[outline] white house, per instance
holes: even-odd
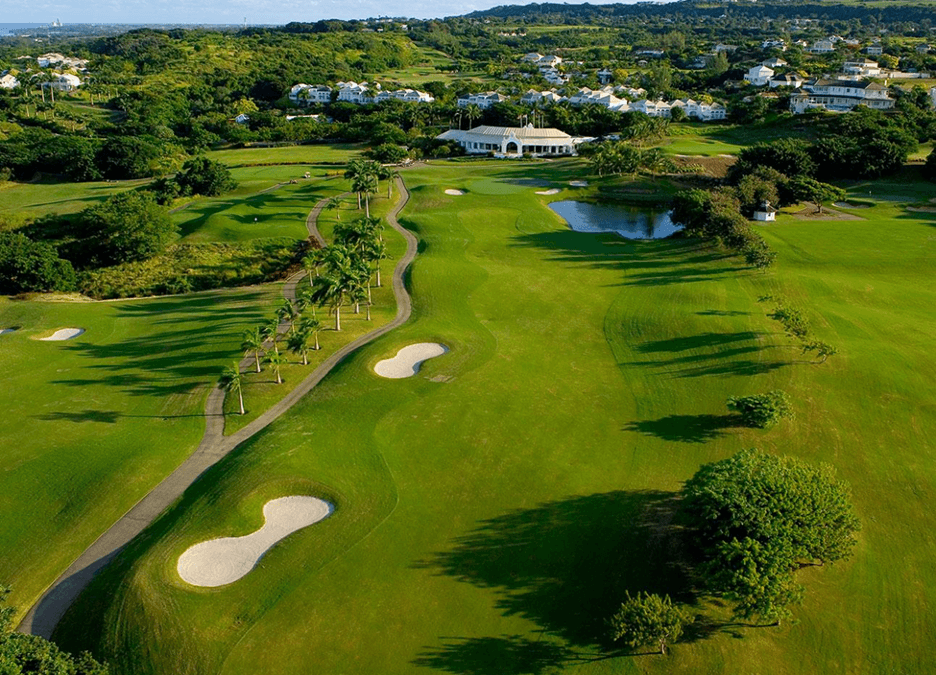
[[[58,53],[47,53],[37,57],[38,67],[45,68],[56,66],[61,66],[65,68],[72,68],[78,70],[86,70],[88,64],[88,60],[68,57]]]
[[[613,72],[607,68],[603,68],[597,72],[597,77],[600,83],[604,85],[609,83],[613,77]]]
[[[293,86],[290,90],[288,96],[291,102],[297,105],[310,105],[314,103],[328,103],[331,99],[332,88],[326,85],[311,85],[299,83]]]
[[[557,70],[554,68],[549,68],[541,71],[541,75],[546,81],[555,86],[557,86],[567,83],[569,78],[563,75]]]
[[[806,80],[794,71],[780,76],[774,76],[769,83],[769,88],[774,89],[780,87],[790,87],[797,88],[802,87]]]
[[[17,78],[13,75],[6,73],[0,77],[0,89],[7,89],[12,90],[19,86],[19,82]]]
[[[763,65],[759,65],[751,68],[749,70],[744,76],[744,80],[749,82],[754,86],[766,86],[774,75],[775,71]]]
[[[893,109],[894,101],[888,94],[887,88],[874,82],[860,82],[844,80],[818,80],[813,83],[804,84],[802,89],[792,92],[790,99],[790,110],[795,114],[800,114],[810,109],[817,108],[839,112],[849,111],[860,105],[880,110]]]
[[[652,101],[645,99],[632,103],[630,106],[631,110],[638,111],[653,117],[663,117],[668,118],[671,114],[671,104],[662,100]]]
[[[725,119],[726,115],[726,110],[724,106],[718,103],[710,103],[700,102],[689,98],[675,100],[670,103],[670,116],[673,108],[679,107],[684,111],[687,117],[703,121],[707,121]]]
[[[55,89],[56,91],[69,92],[81,86],[82,82],[78,76],[66,73],[64,74],[57,74],[52,81],[42,83],[42,87]]]
[[[865,53],[869,55],[883,55],[883,50],[881,43],[873,43],[865,48]]]
[[[496,104],[505,102],[509,100],[506,96],[494,91],[484,92],[460,96],[457,101],[458,108],[465,108],[471,105],[476,105],[481,109],[487,109]]]
[[[777,209],[770,205],[769,201],[764,201],[754,212],[754,220],[767,222],[768,221],[775,221]]]
[[[544,55],[536,63],[539,69],[543,70],[551,68],[556,68],[563,63],[562,58],[554,55]]]
[[[374,97],[375,102],[379,102],[391,99],[414,103],[432,103],[435,99],[431,94],[412,89],[407,88],[391,91],[387,90],[381,91]]]
[[[615,92],[622,95],[630,100],[636,100],[645,97],[647,93],[644,88],[634,88],[622,85],[614,87]]]
[[[245,113],[241,113],[234,118],[234,122],[241,125],[245,125],[249,123],[250,119],[249,115]]]
[[[639,57],[662,58],[666,52],[661,49],[642,49],[635,52],[634,55]]]
[[[817,54],[829,53],[834,52],[834,45],[833,40],[828,38],[819,40],[814,43],[806,50],[812,53]]]
[[[843,68],[844,73],[852,75],[857,75],[863,77],[876,77],[882,74],[878,62],[864,58],[845,62]]]
[[[343,82],[335,83],[338,91],[337,101],[341,101],[359,104],[367,104],[373,102],[373,98],[369,92],[369,86],[367,82],[357,83],[353,81]]]
[[[778,49],[782,51],[786,51],[786,42],[782,39],[773,39],[771,40],[766,40],[761,43],[761,48],[765,50],[770,49]]]
[[[587,87],[583,87],[573,94],[568,97],[569,104],[577,107],[586,104],[594,104],[613,109],[620,109],[623,104],[626,108],[626,102],[614,96],[612,87],[606,87],[597,90],[593,90]]]
[[[761,62],[761,65],[765,66],[768,68],[776,70],[785,66],[789,64],[784,59],[776,57],[771,58]]]
[[[554,104],[566,99],[553,90],[538,91],[530,89],[520,99],[520,104],[535,106],[539,107]]]
[[[437,136],[438,140],[454,141],[463,147],[468,154],[484,154],[492,152],[499,156],[508,157],[519,157],[526,153],[534,156],[549,155],[575,155],[576,139],[558,129],[552,128],[534,128],[531,124],[524,127],[499,127],[482,125],[469,130],[448,130]]]
[[[535,63],[542,59],[543,55],[539,53],[535,52],[525,54],[522,58],[523,61],[531,63]]]

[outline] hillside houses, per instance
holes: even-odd
[[[332,88],[326,85],[312,85],[301,83],[293,86],[290,90],[288,96],[291,102],[296,105],[308,105],[329,103],[331,100]]]
[[[336,100],[360,105],[380,102],[390,100],[397,100],[414,103],[432,103],[435,99],[431,94],[408,88],[393,90],[382,90],[378,83],[372,90],[367,82],[359,83],[351,81],[345,82],[336,82],[337,96]],[[322,97],[322,101],[330,99],[331,89],[323,85],[314,85],[318,88],[317,95]],[[328,92],[328,99],[326,99],[326,88]],[[300,86],[296,85],[293,89]]]
[[[539,107],[543,107],[549,105],[565,100],[565,98],[554,90],[538,91],[530,89],[520,99],[520,104]]]
[[[46,53],[36,58],[37,62],[40,68],[44,68],[55,67],[65,69],[73,69],[80,72],[86,71],[89,61],[85,59],[67,57],[58,53]]]
[[[843,73],[851,75],[856,75],[862,77],[875,77],[880,76],[882,72],[878,62],[865,58],[845,62],[843,68]]]
[[[487,109],[496,104],[509,101],[508,97],[494,91],[484,92],[460,96],[457,100],[457,106],[460,108],[465,108],[471,105],[475,105],[482,110]]]
[[[408,88],[395,90],[381,90],[374,98],[375,102],[379,102],[387,100],[396,100],[413,103],[433,103],[435,99],[431,94]]]
[[[880,110],[892,109],[895,101],[889,96],[887,88],[874,82],[859,82],[847,80],[825,80],[821,79],[811,83],[804,84],[802,88],[793,92],[790,98],[790,110],[795,114],[800,114],[808,110],[817,108],[837,112],[849,111],[860,105]]]
[[[358,104],[368,104],[373,102],[373,98],[369,90],[369,86],[367,82],[359,83],[352,81],[345,82],[341,81],[335,84],[338,90],[337,101],[341,101]]]

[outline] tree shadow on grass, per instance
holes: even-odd
[[[508,513],[482,522],[472,531],[454,541],[451,548],[416,563],[416,567],[498,592],[496,608],[506,616],[517,616],[536,623],[549,638],[562,640],[568,647],[593,649],[596,644],[605,644],[606,622],[629,591],[632,595],[642,591],[670,595],[675,601],[694,602],[694,596],[683,559],[683,529],[673,524],[678,498],[676,494],[656,491],[634,492],[620,491],[574,497]],[[457,672],[511,672],[483,669],[487,652],[478,654],[464,646],[457,650],[447,647],[433,653],[436,661],[447,653],[453,659],[464,659],[473,654],[481,663],[474,667],[459,662]],[[521,646],[520,653],[537,652],[528,646]],[[517,663],[525,663],[517,654]]]
[[[726,434],[727,429],[741,426],[741,415],[718,415],[705,414],[701,415],[671,415],[655,420],[634,421],[628,424],[623,430],[652,435],[667,441],[690,443],[703,443],[720,437]]]

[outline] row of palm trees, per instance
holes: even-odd
[[[356,314],[360,313],[362,304],[366,309],[366,320],[371,321],[372,281],[381,287],[380,262],[388,257],[380,219],[367,217],[353,222],[336,225],[334,233],[334,244],[310,252],[303,260],[303,266],[308,273],[310,285],[298,291],[294,300],[284,298],[273,316],[261,322],[259,326],[244,331],[241,345],[245,356],[253,358],[257,374],[262,372],[261,364],[265,363],[272,371],[278,384],[282,384],[281,368],[289,363],[287,356],[280,351],[280,342],[285,342],[286,349],[302,359],[303,365],[308,365],[309,351],[321,349],[319,336],[325,325],[316,317],[316,308],[327,306],[335,315],[335,331],[341,331],[340,313],[343,305],[352,304]],[[243,390],[245,375],[236,362],[231,367],[225,368],[219,382],[226,391],[238,397],[240,414],[244,414]]]
[[[387,180],[388,199],[392,198],[393,181],[400,174],[391,167],[384,166],[375,161],[362,159],[354,159],[348,164],[344,174],[344,178],[351,180],[351,189],[356,194],[358,210],[362,208],[362,197],[364,206],[366,218],[370,219],[369,204],[370,195],[377,193],[380,180]],[[338,208],[332,205],[333,199],[327,206],[331,208]]]
[[[653,177],[664,172],[674,170],[674,165],[660,148],[643,149],[637,148],[624,141],[600,143],[591,153],[588,158],[592,168],[599,176],[625,174],[635,174],[641,170],[645,170]]]

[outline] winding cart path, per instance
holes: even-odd
[[[394,268],[392,286],[397,305],[397,314],[392,321],[362,336],[340,349],[321,364],[280,401],[239,431],[229,436],[224,435],[224,392],[215,386],[209,394],[205,408],[206,428],[203,438],[195,452],[106,531],[67,568],[30,610],[18,627],[18,631],[48,638],[68,608],[97,573],[119,554],[121,550],[179,498],[203,473],[236,447],[262,430],[286,412],[311,390],[339,363],[351,353],[405,323],[411,315],[412,304],[403,279],[405,271],[417,253],[417,238],[398,224],[397,216],[409,200],[409,194],[402,179],[397,177],[396,182],[401,198],[386,218],[391,226],[404,237],[407,245],[405,253]],[[306,223],[310,238],[325,244],[317,228],[317,219],[329,200],[325,199],[317,203],[308,216]],[[296,284],[306,273],[300,272],[289,278],[284,287],[284,295],[294,299]],[[241,364],[242,369],[249,367],[252,361],[246,357]]]

